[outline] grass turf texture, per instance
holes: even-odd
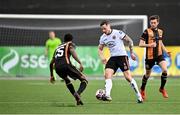
[[[47,114],[57,113],[70,114],[76,114],[80,113],[87,114],[115,114],[119,113],[128,114],[140,114],[138,113],[147,114],[153,114],[151,113],[162,114],[164,113],[169,114],[173,114],[180,113],[180,79],[168,79],[167,87],[166,88],[169,94],[169,99],[164,99],[159,91],[158,91],[160,83],[159,79],[154,80],[149,80],[147,87],[147,100],[142,104],[137,104],[136,101],[135,95],[133,91],[125,80],[113,80],[113,85],[112,94],[113,102],[108,102],[98,101],[95,97],[95,93],[97,89],[104,87],[104,81],[100,80],[90,80],[86,91],[83,93],[82,98],[84,105],[82,106],[76,106],[74,98],[71,95],[64,84],[58,80],[55,85],[50,84],[48,80],[0,80],[0,114],[38,114],[36,113]],[[74,82],[75,86],[77,90],[79,82],[78,81]],[[139,87],[141,80],[137,80]]]

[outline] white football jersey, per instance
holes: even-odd
[[[116,56],[127,56],[127,51],[126,53],[125,47],[123,41],[123,40],[126,35],[123,31],[114,29],[113,28],[111,34],[108,35],[104,34],[100,37],[99,44],[100,44],[104,45],[108,47],[110,51],[111,57]]]

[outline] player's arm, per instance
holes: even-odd
[[[123,40],[125,40],[128,44],[130,50],[131,58],[134,60],[136,60],[136,57],[133,52],[133,45],[134,47],[132,39],[127,35],[126,34]]]
[[[134,47],[132,39],[127,35],[124,37],[124,39],[128,44],[130,51],[131,52],[133,52],[133,45]]]
[[[48,54],[48,42],[46,42],[45,47],[45,56],[49,55]]]
[[[98,53],[101,60],[103,64],[106,64],[107,62],[106,58],[104,57],[103,52],[104,45],[103,44],[99,44],[98,49]]]
[[[167,53],[170,58],[171,56],[171,52],[168,51],[164,45],[161,39],[160,42],[160,43],[163,51]]]
[[[82,71],[83,71],[83,67],[81,62],[78,57],[74,47],[72,45],[68,48],[70,48],[70,52],[72,56],[80,65],[80,66],[79,70]]]
[[[48,54],[48,48],[45,48],[45,56],[49,55]]]
[[[54,83],[55,79],[54,78],[53,72],[55,60],[54,56],[51,61],[49,66],[50,68],[50,82],[53,83]]]
[[[156,47],[156,43],[154,42],[155,43],[146,44],[144,40],[140,39],[139,46],[140,47]]]

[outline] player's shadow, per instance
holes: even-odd
[[[52,102],[52,104],[51,105],[55,107],[76,107],[76,105],[75,104],[65,103]]]

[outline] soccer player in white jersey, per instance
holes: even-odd
[[[142,104],[143,100],[137,86],[136,82],[132,77],[129,68],[129,63],[127,54],[123,41],[124,41],[128,42],[130,51],[131,57],[133,60],[136,60],[136,58],[133,52],[133,42],[130,37],[123,32],[124,31],[113,29],[111,29],[110,23],[106,20],[105,20],[101,22],[100,26],[103,33],[103,34],[100,38],[99,42],[98,51],[100,57],[103,64],[105,64],[105,95],[102,99],[105,101],[111,101],[112,99],[110,93],[111,95],[112,83],[112,78],[113,74],[117,71],[118,68],[120,68],[124,75],[124,76],[129,83],[133,90],[134,90],[137,97],[137,102]],[[107,61],[103,54],[103,50],[104,46],[106,46],[109,48],[111,56],[109,60]]]

